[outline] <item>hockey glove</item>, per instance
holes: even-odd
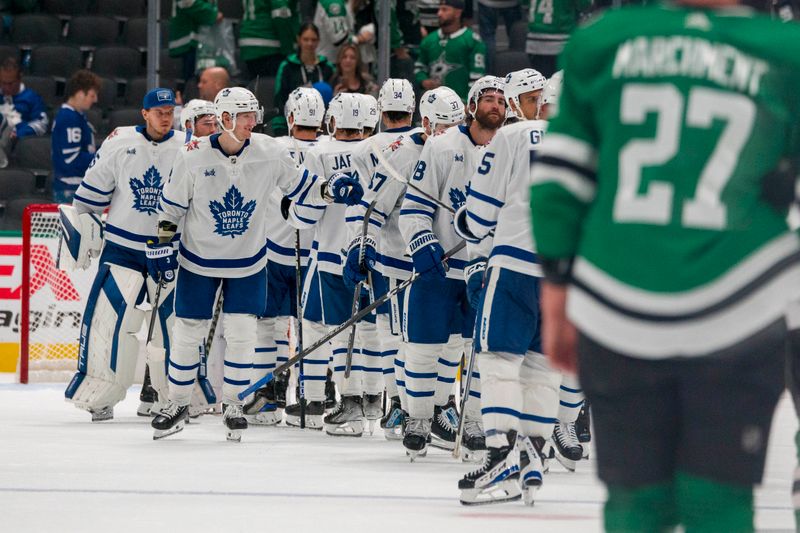
[[[465,204],[455,211],[453,224],[456,234],[465,240],[469,243],[477,243],[481,240],[473,234],[470,229],[467,220],[467,205]]]
[[[363,196],[363,188],[358,179],[345,173],[335,173],[327,180],[327,189],[329,194],[332,198],[334,203],[342,203],[350,206],[358,204]]]
[[[442,261],[444,255],[444,251],[433,233],[428,231],[424,231],[416,234],[409,245],[409,249],[411,253],[414,269],[420,276],[429,280],[439,278],[444,280],[446,272],[445,266]]]
[[[148,241],[146,250],[147,268],[151,277],[158,281],[163,280],[167,282],[172,282],[175,278],[175,271],[177,268],[177,262],[176,253],[171,243],[156,243],[152,241]]]
[[[487,265],[486,258],[482,257],[473,260],[468,263],[464,270],[464,275],[467,286],[467,293],[469,302],[473,309],[477,310],[479,305],[481,296],[483,291],[484,281],[484,277]]]
[[[375,265],[377,257],[375,240],[371,236],[367,235],[363,248],[364,252],[363,262],[359,262],[361,249],[361,238],[358,237],[352,241],[348,250],[347,257],[343,271],[343,275],[345,283],[350,289],[354,288],[357,283],[362,282],[367,278],[367,274],[369,270],[375,270]]]

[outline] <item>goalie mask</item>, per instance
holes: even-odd
[[[515,110],[513,111],[513,115],[520,119],[525,120],[526,118],[521,111],[519,97],[525,93],[537,91],[542,91],[545,87],[547,80],[543,75],[531,67],[517,71],[511,72],[505,77],[504,88],[504,95],[509,104],[513,101]],[[537,109],[541,106],[541,96],[540,99]]]
[[[453,125],[462,123],[465,118],[465,111],[463,102],[457,94],[451,89],[442,85],[441,87],[427,91],[422,96],[420,100],[420,114],[423,119],[427,118],[429,122],[432,134],[438,125]]]
[[[482,95],[488,92],[497,92],[503,95],[505,82],[499,77],[488,75],[489,76],[484,76],[474,82],[468,93],[467,104],[467,108],[470,115],[474,118],[478,102]],[[473,102],[475,105],[475,109],[473,109]]]
[[[381,113],[389,111],[396,111],[406,113],[413,113],[415,108],[415,97],[413,87],[407,79],[389,78],[383,85],[380,90],[378,98],[379,109]]]
[[[325,108],[322,96],[317,90],[305,87],[301,87],[294,90],[289,96],[286,107],[286,116],[290,129],[295,126],[319,128],[321,126],[325,113]]]
[[[214,103],[216,111],[217,120],[222,130],[228,133],[232,136],[236,126],[236,118],[239,113],[255,112],[256,116],[256,124],[262,123],[263,119],[263,110],[254,94],[247,89],[240,87],[229,87],[221,90],[216,96]],[[230,129],[224,127],[223,116],[226,112],[230,115],[232,122]],[[234,137],[238,142],[242,142],[237,139]]]

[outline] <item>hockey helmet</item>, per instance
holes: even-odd
[[[216,96],[214,103],[216,108],[217,120],[224,131],[231,132],[235,129],[236,121],[236,117],[239,113],[256,112],[256,123],[259,124],[263,121],[263,110],[254,94],[246,88],[240,87],[230,87],[222,89]],[[229,113],[232,120],[232,126],[230,130],[226,129],[223,124],[222,118],[224,113]]]
[[[216,117],[216,108],[212,102],[199,99],[193,99],[185,104],[180,114],[180,125],[182,130],[185,128],[186,121],[191,121],[193,127],[196,120],[199,116],[212,115]]]
[[[453,125],[462,123],[465,118],[465,111],[463,102],[457,94],[451,89],[445,86],[442,86],[435,89],[429,90],[422,95],[419,108],[420,114],[423,118],[428,118],[431,130],[435,130],[436,126],[442,124]]]
[[[286,113],[286,118],[290,128],[296,125],[298,126],[320,128],[325,112],[325,108],[322,97],[316,89],[304,87],[300,87],[291,92],[287,100]]]
[[[415,108],[415,96],[413,88],[410,82],[406,79],[394,78],[389,78],[383,85],[380,90],[378,98],[379,107],[381,113],[388,111],[395,111],[407,113],[413,113]]]
[[[519,96],[524,93],[543,90],[546,84],[547,80],[541,73],[531,68],[527,68],[509,73],[505,78],[504,85],[505,85],[504,92],[505,97],[508,102],[513,102],[516,109],[513,113],[517,118],[525,119],[520,109]]]
[[[328,128],[331,135],[334,135],[337,129],[350,129],[363,130],[364,122],[363,104],[360,95],[351,93],[340,93],[334,97],[329,106]],[[335,119],[335,124],[331,127],[331,120]]]
[[[556,71],[547,82],[544,88],[542,98],[542,105],[551,105],[548,115],[551,117],[556,115],[558,110],[558,104],[563,82],[563,71]]]
[[[475,104],[476,110],[478,101],[485,92],[498,92],[502,94],[504,91],[504,80],[496,76],[488,75],[480,78],[474,82],[468,93],[467,104],[468,111],[474,118],[474,110],[471,109],[473,103]]]
[[[379,105],[377,100],[372,96],[368,94],[360,94],[362,108],[364,111],[364,127],[374,130],[377,126],[380,119],[379,112]]]

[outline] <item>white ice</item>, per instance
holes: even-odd
[[[262,531],[348,533],[367,531],[418,533],[592,532],[601,530],[601,513],[604,490],[594,475],[594,460],[582,462],[574,475],[554,464],[532,509],[519,502],[491,506],[465,507],[459,504],[456,482],[471,466],[456,461],[443,451],[431,450],[426,458],[410,465],[398,442],[387,442],[377,429],[375,436],[357,439],[328,437],[318,432],[284,427],[247,429],[240,444],[226,442],[219,416],[203,416],[179,434],[161,441],[153,441],[148,419],[135,416],[139,388],[131,388],[127,399],[116,408],[114,421],[91,424],[88,415],[63,401],[63,385],[0,385],[0,533],[33,532],[245,532]],[[790,492],[795,460],[793,437],[798,425],[788,396],[782,399],[774,422],[765,481],[757,495],[757,526],[762,531],[794,531]]]

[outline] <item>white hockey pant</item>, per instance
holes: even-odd
[[[435,387],[434,402],[434,406],[444,406],[448,401],[449,397],[454,391],[454,386],[458,369],[465,347],[465,339],[459,334],[454,334],[449,337],[448,343],[444,345],[439,355],[437,362],[437,379]],[[476,384],[473,379],[473,391]]]
[[[563,423],[571,423],[575,422],[584,403],[584,395],[579,382],[577,376],[568,374],[563,374],[559,392],[559,399],[558,420]]]
[[[135,307],[142,290],[144,279],[140,272],[111,264],[103,264],[100,268],[87,303],[82,325],[79,352],[78,371],[65,392],[66,398],[80,408],[91,410],[112,407],[125,398],[126,392],[133,382],[140,344],[135,337],[143,324],[145,313]]]
[[[304,358],[304,370],[301,378],[303,383],[305,398],[309,401],[325,401],[325,385],[327,378],[327,371],[331,355],[332,344],[328,342]],[[321,323],[303,319],[303,346],[308,347],[315,343],[329,331],[328,327]],[[341,334],[336,338],[337,346],[342,345]]]

